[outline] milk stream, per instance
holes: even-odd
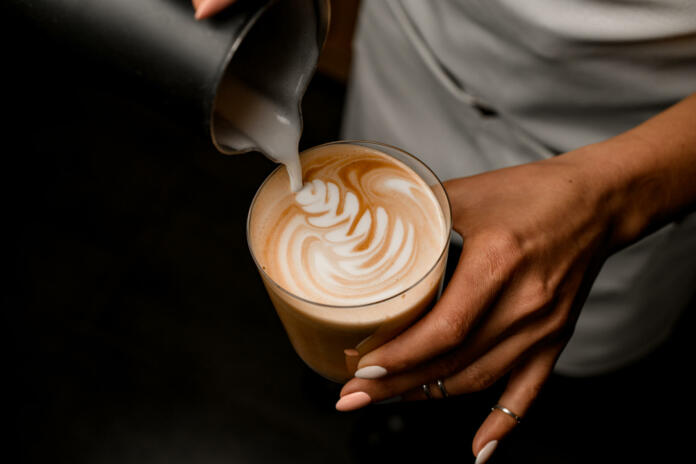
[[[302,172],[299,155],[299,142],[301,134],[301,124],[299,112],[297,108],[286,109],[258,91],[249,87],[236,78],[228,78],[223,81],[219,90],[221,101],[233,103],[228,105],[219,105],[216,111],[239,131],[243,133],[256,147],[272,160],[282,164],[286,167],[290,181],[291,191],[296,192],[302,188]]]

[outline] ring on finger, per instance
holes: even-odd
[[[521,417],[516,414],[509,409],[499,404],[495,404],[491,409],[491,411],[499,410],[500,411],[514,419],[518,425],[521,421]]]
[[[437,379],[436,383],[441,392],[443,398],[447,398],[449,395],[444,385],[444,383],[441,379]]]
[[[447,398],[449,395],[444,385],[444,383],[441,379],[437,379],[435,382],[440,391],[443,398]],[[421,384],[421,388],[427,399],[433,399],[433,397],[431,389],[430,384]]]

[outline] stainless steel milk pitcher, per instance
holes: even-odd
[[[224,153],[236,153],[258,149],[253,142],[234,132],[234,128],[217,118],[215,108],[219,88],[226,79],[237,79],[280,105],[297,110],[315,67],[328,30],[329,16],[329,0],[240,0],[212,19],[196,21],[191,0],[3,0],[22,18],[38,24],[41,29],[65,41],[68,46],[77,47],[91,58],[90,65],[107,66],[110,74],[130,81],[146,101],[157,109],[178,115],[207,133],[217,148]]]

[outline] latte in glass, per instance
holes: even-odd
[[[352,377],[357,359],[400,333],[433,305],[441,289],[451,225],[449,204],[444,189],[432,172],[414,157],[393,147],[366,142],[336,142],[307,150],[301,154],[303,186],[298,192],[291,191],[286,169],[278,169],[271,174],[256,194],[249,213],[247,232],[250,249],[275,308],[297,353],[313,369],[328,379],[343,382]]]

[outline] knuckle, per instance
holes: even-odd
[[[440,358],[434,365],[434,369],[433,373],[435,377],[448,376],[460,370],[462,366],[462,360],[458,358],[455,353],[455,355],[447,355]]]
[[[493,385],[497,377],[494,373],[487,369],[484,369],[480,366],[476,364],[472,364],[466,368],[466,381],[468,389],[472,391],[482,391]]]
[[[543,276],[535,276],[528,280],[526,291],[527,293],[527,299],[532,302],[538,308],[543,308],[549,306],[555,299],[555,291],[551,284]]]
[[[472,318],[466,311],[460,310],[454,310],[443,313],[436,321],[441,325],[438,332],[442,338],[442,342],[451,347],[455,346],[461,342],[467,335],[472,325]]]
[[[538,397],[541,391],[544,384],[543,380],[536,380],[528,382],[524,385],[524,393],[526,397],[532,400]]]
[[[531,317],[545,312],[551,308],[556,298],[555,291],[545,278],[538,276],[534,276],[526,281],[517,302],[517,310],[518,316],[522,318]]]
[[[523,248],[521,239],[511,231],[507,229],[500,228],[487,230],[481,235],[480,239],[484,242],[485,258],[491,274],[495,276],[506,275],[513,269],[523,261]]]
[[[404,393],[404,388],[401,384],[394,382],[385,381],[383,382],[375,382],[373,387],[373,391],[372,393],[374,396],[373,400],[378,401],[382,401],[391,398],[395,397]]]

